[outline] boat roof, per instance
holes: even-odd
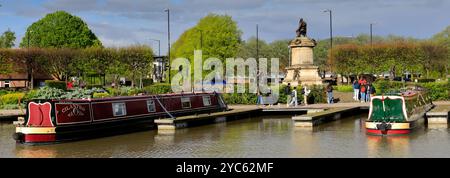
[[[75,99],[53,99],[49,101],[54,101],[73,102],[83,102],[102,101],[121,100],[139,99],[159,97],[164,97],[183,96],[201,95],[208,94],[212,94],[215,92],[200,92],[196,93],[192,92],[187,93],[173,93],[165,94],[149,95],[129,96],[108,97],[102,98],[95,98]]]

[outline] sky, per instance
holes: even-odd
[[[230,15],[238,24],[243,33],[242,39],[244,40],[256,35],[256,24],[259,25],[259,37],[269,42],[280,39],[290,39],[294,38],[299,19],[304,18],[308,25],[308,36],[317,40],[329,38],[330,32],[329,13],[323,11],[331,8],[333,20],[333,36],[341,36],[350,37],[363,33],[368,34],[370,30],[370,23],[374,23],[373,28],[373,35],[386,36],[390,34],[421,39],[428,38],[441,31],[450,24],[450,0],[0,0],[0,31],[12,30],[17,34],[16,46],[18,46],[28,26],[37,21],[49,13],[59,10],[64,10],[83,19],[106,47],[118,47],[139,44],[151,45],[157,52],[158,44],[154,39],[161,40],[161,53],[165,54],[167,50],[167,13],[164,9],[170,8],[171,43],[175,42],[185,30],[196,25],[199,19],[210,13],[225,14]]]

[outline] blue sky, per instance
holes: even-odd
[[[82,18],[106,46],[125,46],[135,44],[148,44],[154,46],[157,51],[157,43],[148,39],[161,39],[161,52],[165,53],[167,49],[167,15],[163,9],[171,8],[171,41],[174,42],[183,31],[195,25],[200,18],[210,13],[227,14],[232,16],[243,32],[243,40],[255,35],[255,25],[259,24],[261,38],[269,42],[278,39],[290,39],[294,37],[299,18],[304,18],[308,24],[308,36],[317,39],[329,38],[329,17],[327,13],[323,13],[323,9],[331,9],[333,13],[333,33],[337,36],[355,36],[361,33],[369,33],[369,23],[375,22],[373,30],[374,34],[385,36],[389,34],[419,38],[428,38],[441,31],[450,24],[450,0],[0,0],[0,31],[10,29],[16,33],[18,44],[23,36],[27,27],[47,14],[59,10],[64,10]]]

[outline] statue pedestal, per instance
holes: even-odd
[[[291,41],[289,46],[291,49],[291,66],[286,68],[287,72],[286,78],[283,80],[283,84],[289,83],[293,86],[304,85],[318,85],[322,84],[322,80],[319,75],[318,71],[318,67],[313,65],[313,49],[317,43],[315,41],[306,37],[298,37]]]

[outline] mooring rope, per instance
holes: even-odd
[[[153,96],[155,97],[157,101],[163,109],[171,118],[171,119],[175,119],[175,117],[169,112],[167,110],[160,101],[158,97],[155,95]]]

